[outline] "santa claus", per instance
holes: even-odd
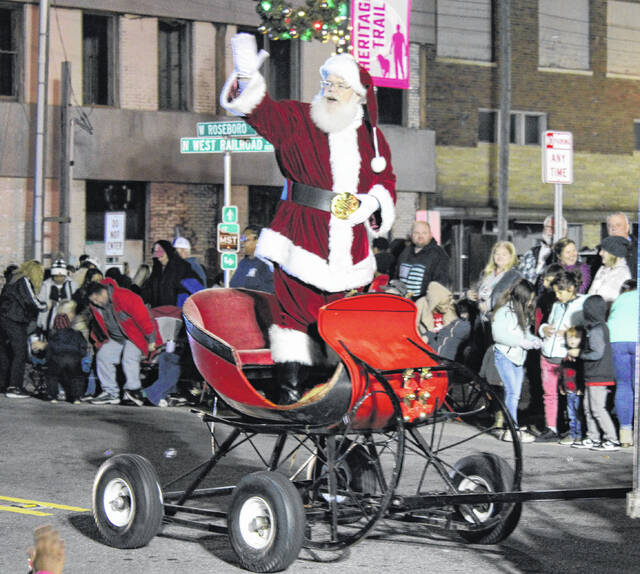
[[[361,288],[371,282],[375,269],[375,259],[370,248],[370,238],[388,234],[395,216],[395,181],[388,144],[377,127],[377,107],[371,76],[348,54],[331,56],[320,69],[321,89],[310,104],[297,101],[274,101],[267,95],[265,80],[258,70],[267,55],[263,50],[258,55],[254,36],[239,33],[231,39],[235,68],[222,89],[221,103],[224,108],[245,118],[252,127],[275,146],[278,164],[286,180],[276,214],[269,228],[263,229],[255,253],[274,262],[275,291],[281,310],[279,321],[270,328],[270,345],[280,387],[280,402],[288,404],[300,400],[304,367],[325,361],[324,348],[315,328],[319,307],[343,297],[347,291]]]

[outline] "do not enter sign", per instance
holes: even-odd
[[[573,183],[573,141],[571,132],[545,131],[542,146],[542,180],[545,183],[564,184],[569,184]]]

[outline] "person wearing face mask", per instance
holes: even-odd
[[[523,254],[519,265],[519,269],[523,277],[530,281],[535,286],[544,269],[553,261],[553,252],[552,248],[554,239],[555,221],[554,216],[550,215],[544,219],[542,236],[533,247]],[[567,222],[565,218],[562,218],[562,238],[567,234]]]
[[[231,40],[235,68],[222,89],[220,101],[224,108],[237,115],[242,115],[255,130],[274,145],[280,169],[286,180],[281,199],[271,225],[261,231],[255,254],[273,262],[275,292],[280,308],[279,320],[269,331],[271,354],[275,364],[281,404],[296,403],[302,396],[306,368],[326,361],[324,344],[317,334],[316,322],[320,307],[370,283],[375,273],[375,259],[370,247],[370,238],[389,234],[395,215],[395,181],[388,144],[377,126],[377,104],[371,75],[348,54],[338,54],[327,59],[320,69],[320,90],[311,103],[290,100],[274,101],[267,92],[265,79],[258,71],[268,53],[257,52],[255,36],[237,33]]]

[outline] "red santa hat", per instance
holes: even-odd
[[[369,122],[372,128],[375,156],[371,161],[371,168],[376,174],[385,170],[387,164],[386,159],[380,155],[377,136],[377,122],[378,118],[377,101],[372,78],[366,69],[357,63],[351,55],[344,53],[329,57],[320,69],[321,76],[325,79],[332,74],[341,77],[357,94],[365,99],[365,105]]]

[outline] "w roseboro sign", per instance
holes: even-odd
[[[409,89],[409,27],[411,8],[411,0],[377,0],[371,1],[353,0],[351,13],[353,57],[371,74],[375,86]]]

